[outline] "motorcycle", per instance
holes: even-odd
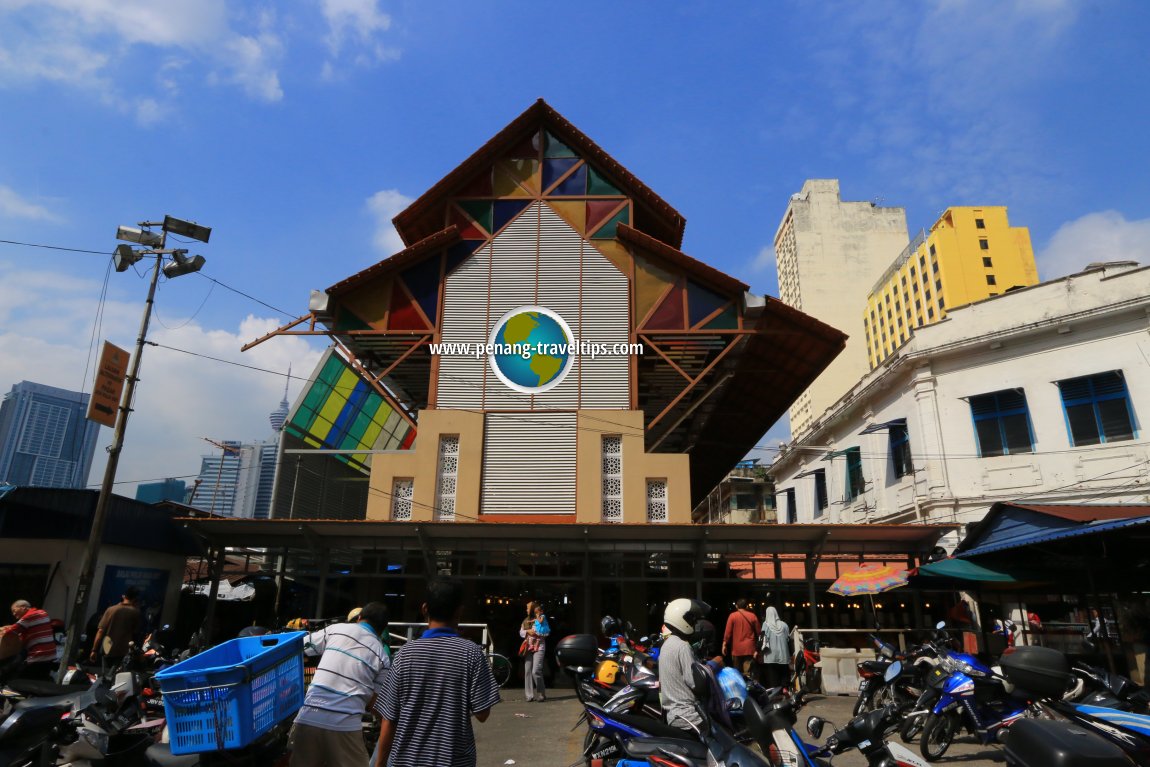
[[[1007,728],[1014,722],[1027,715],[1041,716],[1041,710],[1029,700],[1020,699],[1011,694],[1013,686],[973,656],[960,653],[950,653],[939,658],[937,665],[928,678],[928,683],[938,692],[938,696],[924,722],[920,742],[920,752],[927,761],[935,761],[944,755],[955,738],[964,727],[973,734],[984,744],[989,744],[1005,734]]]
[[[1150,715],[1099,705],[1100,699],[1089,694],[1085,697],[1092,702],[1082,702],[1082,690],[1078,688],[1065,654],[1051,648],[1032,646],[1010,648],[1003,654],[1001,662],[1003,673],[1008,680],[1028,694],[1040,700],[1043,706],[1064,717],[1082,729],[1099,736],[1122,749],[1129,758],[1139,765],[1150,765]],[[1121,700],[1107,693],[1110,700],[1122,704]],[[1121,690],[1122,685],[1115,682],[1114,686]]]
[[[821,659],[820,644],[817,638],[810,637],[797,644],[793,660],[794,672],[793,684],[802,693],[816,693],[821,692],[821,669],[818,665]]]

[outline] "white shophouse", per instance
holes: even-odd
[[[1150,415],[1150,269],[1128,261],[1094,266],[1081,273],[1015,291],[953,310],[945,321],[919,329],[898,352],[866,376],[783,449],[771,467],[780,523],[975,522],[997,501],[1041,503],[1147,503],[1150,499],[1150,449],[1144,426]]]

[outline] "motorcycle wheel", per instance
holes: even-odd
[[[909,743],[919,736],[923,728],[925,719],[925,715],[917,715],[906,719],[900,728],[899,733],[901,740],[905,743]]]
[[[893,686],[889,685],[885,685],[877,690],[872,698],[871,710],[882,708],[888,705],[896,703],[896,694]]]
[[[923,727],[920,742],[920,753],[929,762],[933,762],[939,759],[945,754],[958,732],[960,725],[958,717],[953,714],[938,715],[931,713],[927,717]]]

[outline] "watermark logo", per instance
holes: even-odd
[[[494,374],[509,388],[523,393],[534,394],[545,392],[559,385],[570,371],[574,357],[574,335],[565,321],[555,312],[541,306],[522,306],[507,313],[495,323],[489,341],[489,363]]]

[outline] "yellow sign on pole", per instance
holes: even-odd
[[[105,340],[86,418],[106,426],[114,427],[121,398],[130,354],[126,351]]]

